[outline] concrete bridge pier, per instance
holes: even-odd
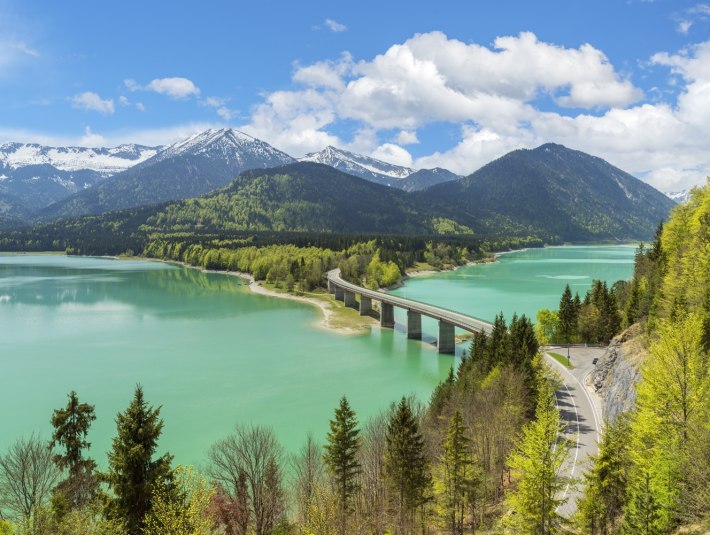
[[[439,324],[439,333],[437,345],[438,345],[438,352],[444,354],[455,354],[455,326],[440,319]]]
[[[346,307],[357,308],[357,303],[355,297],[355,293],[347,290],[345,290],[344,293],[344,304]]]
[[[381,327],[388,328],[393,328],[395,324],[394,317],[394,305],[382,302],[380,306],[380,321]]]
[[[344,296],[345,292],[344,291],[341,287],[335,286],[334,291],[335,299],[340,301],[344,301]]]
[[[421,339],[422,335],[421,320],[421,314],[408,309],[407,316],[407,337],[410,339]]]
[[[361,295],[360,300],[359,312],[361,316],[367,315],[371,312],[372,308],[372,302],[371,298]]]
[[[331,294],[335,294],[336,292],[336,287],[334,283],[328,279],[327,284],[327,288],[329,293]]]

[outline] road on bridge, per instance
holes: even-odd
[[[482,331],[488,333],[492,331],[492,324],[483,320],[454,311],[413,300],[388,294],[383,292],[367,289],[349,282],[341,278],[339,269],[334,269],[327,273],[328,280],[338,286],[353,293],[363,295],[377,301],[415,312],[439,320],[445,321],[470,332]]]

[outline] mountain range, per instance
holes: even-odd
[[[24,217],[72,194],[92,187],[109,177],[141,163],[157,154],[161,148],[130,144],[108,149],[104,148],[99,149],[80,147],[48,147],[37,144],[7,143],[0,146],[0,215],[20,216]]]
[[[532,150],[513,151],[464,178],[443,169],[413,170],[331,147],[297,160],[260,140],[231,129],[207,130],[165,148],[132,146],[103,149],[49,149],[34,145],[5,145],[3,164],[19,176],[43,165],[73,175],[76,192],[50,204],[37,193],[30,204],[22,188],[0,190],[0,224],[13,224],[30,219],[41,222],[99,214],[114,210],[155,205],[155,210],[140,211],[148,216],[147,226],[162,229],[193,229],[207,226],[216,230],[269,230],[288,231],[410,233],[468,232],[543,237],[552,240],[634,239],[650,236],[659,221],[665,218],[674,202],[651,187],[601,159],[551,143]],[[83,172],[94,172],[94,186],[76,182]],[[29,182],[58,184],[56,174]]]

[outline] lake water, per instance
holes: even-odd
[[[364,335],[344,336],[319,328],[320,312],[309,305],[252,294],[239,278],[157,263],[36,255],[0,255],[0,453],[18,437],[35,432],[48,439],[52,409],[65,405],[67,392],[76,389],[81,400],[95,405],[97,418],[91,428],[92,455],[103,466],[115,429],[114,416],[128,405],[137,382],[143,385],[147,400],[161,407],[165,425],[160,444],[182,463],[202,464],[211,443],[228,434],[236,422],[272,425],[286,450],[296,450],[311,430],[322,441],[339,398],[345,393],[362,421],[403,396],[413,394],[424,402],[454,362],[452,356],[439,356],[431,345],[407,340],[401,332],[374,328]],[[633,247],[570,247],[528,251],[502,256],[499,262],[411,280],[398,293],[489,319],[502,309],[508,317],[514,310],[532,314],[541,306],[555,307],[566,282],[583,293],[595,277],[612,281],[632,275]],[[435,334],[435,325],[424,322],[425,329]]]

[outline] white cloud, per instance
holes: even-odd
[[[181,77],[170,77],[155,79],[143,86],[132,79],[125,79],[124,84],[126,88],[133,92],[138,91],[152,91],[157,93],[166,95],[173,99],[184,99],[193,96],[197,97],[200,93],[200,89],[189,79]]]
[[[170,78],[154,79],[147,85],[147,89],[163,94],[175,99],[182,99],[191,96],[198,96],[200,92],[199,88],[190,80],[182,77],[172,77]]]
[[[38,51],[29,47],[25,42],[16,42],[9,44],[11,48],[20,52],[28,56],[34,57],[36,58],[41,56]]]
[[[401,146],[389,143],[385,143],[376,148],[371,154],[371,157],[390,163],[406,167],[411,167],[413,162],[411,154]]]
[[[72,97],[71,100],[73,107],[91,111],[95,111],[107,115],[113,114],[115,110],[113,99],[102,99],[97,93],[91,92],[83,92]]]
[[[229,121],[238,116],[238,111],[230,109],[225,105],[231,99],[212,96],[206,98],[200,102],[203,105],[215,109],[217,115],[225,121]]]
[[[106,146],[107,141],[105,137],[92,131],[90,126],[86,126],[84,136],[79,139],[78,144],[79,146],[90,147],[99,147]]]
[[[138,101],[135,105],[136,109],[137,109],[140,111],[145,111],[145,107],[143,103],[139,102]]]
[[[313,87],[331,88],[341,90],[345,88],[345,84],[343,78],[351,72],[353,65],[352,56],[347,52],[342,54],[338,61],[326,61],[318,62],[305,66],[296,65],[296,69],[293,75],[293,81]]]
[[[401,130],[397,135],[395,139],[398,144],[402,145],[415,144],[419,143],[416,131]]]
[[[677,22],[677,26],[676,27],[678,32],[687,35],[693,23],[692,21],[684,19],[682,19]]]
[[[347,31],[347,27],[343,24],[329,18],[327,18],[324,23],[328,29],[335,33]]]
[[[124,82],[125,87],[130,91],[134,92],[137,91],[141,90],[142,88],[135,80],[131,79],[125,79]]]
[[[439,122],[461,125],[461,138],[452,148],[415,158],[414,167],[445,167],[464,175],[516,148],[531,148],[546,142],[558,142],[602,157],[664,190],[666,183],[685,187],[702,181],[710,171],[710,156],[706,144],[710,130],[710,41],[679,54],[657,54],[652,58],[650,68],[669,68],[683,92],[676,98],[670,93],[655,92],[654,101],[644,100],[644,92],[616,70],[602,51],[587,43],[575,48],[539,41],[532,32],[497,38],[492,47],[450,39],[441,32],[421,33],[369,60],[355,61],[349,56],[295,68],[293,80],[304,88],[267,94],[262,103],[253,108],[251,120],[243,129],[296,156],[332,144],[402,163],[412,157],[402,146],[417,142],[417,128]],[[340,125],[354,123],[360,138],[347,141],[334,134]],[[554,100],[560,108],[556,111],[543,111],[538,103],[541,98]],[[392,142],[383,144],[382,135]]]
[[[121,106],[126,106],[130,105],[130,102],[128,98],[122,95],[122,96],[119,97],[119,104],[123,105]]]

